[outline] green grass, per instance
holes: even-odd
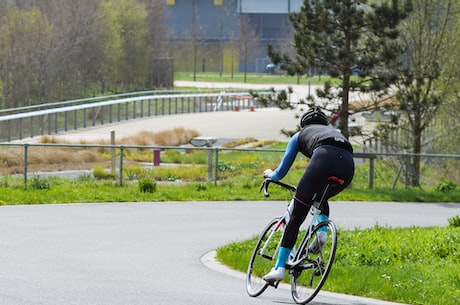
[[[0,177],[0,204],[28,204],[80,202],[154,201],[235,200],[289,200],[290,194],[276,186],[270,188],[270,199],[265,199],[258,189],[262,181],[261,174],[265,168],[275,168],[283,154],[284,143],[275,143],[269,147],[272,151],[262,153],[257,151],[227,151],[219,153],[219,161],[217,170],[218,182],[208,182],[207,151],[201,150],[191,150],[187,152],[177,150],[168,150],[161,156],[163,166],[144,168],[139,165],[125,165],[123,173],[123,186],[118,185],[118,173],[112,174],[99,165],[93,167],[94,178],[83,175],[77,179],[51,178],[30,179],[25,187],[22,179],[9,176]],[[369,164],[365,163],[356,167],[355,177],[351,186],[332,200],[346,201],[386,201],[409,202],[460,202],[460,188],[454,183],[439,182],[422,188],[405,188],[399,184],[396,189],[391,189],[391,182],[397,169],[386,162],[377,162],[376,167],[377,173],[373,189],[368,189],[368,178]],[[289,173],[282,181],[290,184],[296,184],[308,163],[308,159],[299,157]],[[124,160],[128,162],[151,162],[152,154],[148,151],[137,151],[125,155]],[[138,183],[139,179],[150,179],[158,183],[154,192],[140,193]]]
[[[309,84],[314,85],[323,85],[326,80],[331,80],[329,76],[317,76],[309,78],[305,76],[298,78],[297,76],[277,75],[272,75],[252,73],[247,73],[246,78],[246,83],[259,84],[279,84],[294,85],[298,84],[305,85]],[[205,82],[215,82],[238,83],[244,83],[244,73],[236,73],[232,76],[231,74],[224,74],[220,77],[219,73],[209,72],[201,73],[196,73],[196,81]],[[193,72],[175,72],[175,81],[193,81]],[[333,83],[339,83],[339,80],[332,80]]]
[[[259,191],[261,179],[256,174],[239,174],[245,171],[254,172],[254,169],[247,165],[227,164],[222,166],[220,175],[229,177],[217,183],[207,181],[207,172],[206,167],[200,166],[169,168],[157,168],[147,172],[138,168],[131,168],[122,186],[117,185],[117,180],[104,180],[89,178],[84,181],[61,178],[42,178],[36,181],[30,180],[25,187],[22,178],[0,177],[0,204],[33,204],[56,203],[101,202],[132,202],[155,201],[202,201],[211,200],[216,201],[253,200],[289,200],[290,194],[275,186],[270,189],[270,198],[266,199]],[[417,189],[398,190],[394,191],[389,189],[349,189],[336,196],[333,200],[354,201],[388,201],[411,202],[459,202],[460,191],[445,193],[434,190],[421,191]],[[151,179],[157,183],[155,192],[149,193],[139,192],[138,179]],[[287,182],[294,183],[295,179],[289,178]],[[191,176],[194,181],[188,181]]]
[[[323,290],[411,304],[430,305],[455,305],[460,303],[460,227],[422,228],[418,227],[406,228],[388,228],[376,226],[374,228],[363,230],[349,230],[339,229],[339,242],[334,265]],[[234,243],[217,249],[217,257],[219,261],[237,270],[245,272],[250,255],[256,240],[252,239]]]

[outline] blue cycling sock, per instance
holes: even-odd
[[[283,247],[281,247],[279,251],[279,252],[276,264],[275,265],[275,271],[279,267],[285,268],[285,265],[291,251],[291,249]]]
[[[320,223],[329,219],[330,218],[326,215],[322,214],[319,214],[317,219],[318,223]],[[328,231],[328,227],[326,226],[322,227],[317,231],[322,232],[326,232]]]

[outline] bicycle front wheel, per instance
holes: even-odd
[[[318,293],[324,284],[331,269],[334,260],[337,244],[337,232],[336,227],[332,221],[327,220],[314,227],[311,238],[305,241],[299,249],[295,261],[301,260],[301,262],[292,268],[290,272],[290,277],[292,296],[295,302],[299,304],[305,304],[311,301]]]
[[[269,272],[274,265],[280,241],[283,234],[284,226],[280,225],[281,217],[278,217],[269,222],[261,234],[257,242],[250,259],[246,275],[246,288],[249,295],[253,297],[256,297],[263,293],[269,285],[262,277]]]

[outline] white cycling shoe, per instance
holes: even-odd
[[[274,269],[274,268],[267,274],[262,278],[267,282],[280,281],[284,279],[285,272],[285,268],[281,267],[276,268],[278,269]]]
[[[320,231],[322,232],[318,232],[313,242],[310,246],[309,248],[309,252],[316,254],[320,253],[324,245],[326,244],[328,237],[326,232]]]

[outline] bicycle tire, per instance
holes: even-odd
[[[269,237],[272,231],[282,218],[278,217],[269,222],[260,235],[255,246],[248,264],[246,275],[246,285],[247,293],[252,297],[257,297],[263,293],[269,285],[262,277],[269,272],[274,265],[276,258],[278,245],[284,231],[284,226],[282,226],[275,232],[264,252],[264,256],[261,255],[261,250]]]
[[[305,241],[300,247],[295,259],[296,261],[302,258],[302,262],[293,267],[290,271],[291,292],[294,300],[297,304],[305,304],[313,300],[324,284],[328,276],[333,264],[335,256],[337,244],[337,230],[335,225],[331,220],[327,220],[320,223],[314,227],[311,238]],[[309,250],[316,237],[320,229],[326,227],[328,236],[327,241],[319,252],[316,255]]]

